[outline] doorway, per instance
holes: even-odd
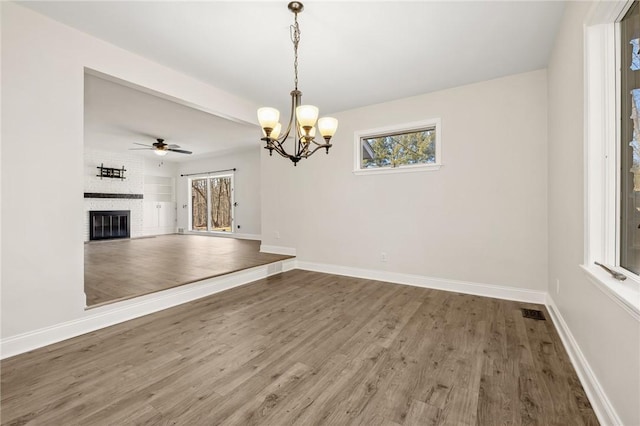
[[[234,232],[234,195],[233,175],[216,175],[218,176],[198,177],[189,180],[190,219],[189,230],[199,232]]]

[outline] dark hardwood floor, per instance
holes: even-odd
[[[477,425],[590,425],[598,423],[551,321],[524,319],[519,308],[545,309],[541,306],[304,271],[294,270],[2,361],[1,368],[1,409],[3,425],[33,424],[52,425],[130,425],[134,424],[183,425]]]
[[[286,259],[292,257],[260,252],[260,241],[193,235],[172,234],[147,238],[92,242],[84,245],[84,286],[88,306],[100,305],[155,292],[205,279]]]

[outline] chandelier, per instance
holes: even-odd
[[[293,1],[288,4],[288,9],[295,14],[294,24],[289,27],[294,49],[294,90],[290,92],[291,98],[291,112],[286,131],[282,133],[282,127],[279,121],[280,113],[277,109],[269,107],[259,108],[257,112],[259,122],[262,128],[264,137],[260,139],[266,143],[264,148],[269,150],[271,156],[274,150],[283,157],[288,158],[296,165],[303,158],[307,158],[323,147],[328,155],[331,145],[330,140],[336,131],[338,123],[337,119],[330,117],[325,117],[318,119],[319,109],[312,105],[301,105],[302,92],[298,90],[298,47],[300,39],[300,31],[297,19],[299,13],[303,11],[304,5],[297,1]],[[294,142],[294,148],[291,154],[286,151],[284,145],[292,131]],[[315,141],[316,129],[316,122],[318,131],[325,141],[319,142]]]

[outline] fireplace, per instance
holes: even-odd
[[[123,238],[130,238],[130,210],[113,210],[111,211],[89,211],[90,240],[122,239]]]

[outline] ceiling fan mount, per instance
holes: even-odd
[[[186,150],[180,149],[180,146],[175,144],[166,144],[164,139],[160,138],[156,138],[156,142],[150,146],[145,144],[137,143],[133,143],[137,145],[145,146],[145,148],[130,148],[130,150],[153,150],[156,155],[163,156],[170,152],[174,152],[184,154],[192,154],[192,152]]]

